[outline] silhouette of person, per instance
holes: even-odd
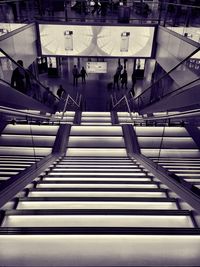
[[[82,67],[80,74],[81,74],[82,82],[82,83],[86,83],[85,77],[87,76],[87,73],[84,67]]]
[[[63,98],[64,94],[65,96],[65,91],[63,87],[61,86],[63,85],[60,85],[57,91],[57,95],[59,98]]]
[[[116,72],[113,78],[114,78],[114,82],[113,87],[114,89],[116,84],[117,88],[118,90],[119,88],[119,80],[120,76],[119,72]]]
[[[125,85],[125,89],[127,89],[127,78],[128,80],[127,75],[127,71],[124,69],[123,73],[121,75],[121,81],[122,89]]]
[[[43,93],[43,103],[45,104],[49,104],[50,97],[51,91],[50,93],[50,88],[48,87],[46,87],[46,89]]]
[[[25,70],[24,68],[23,70],[23,62],[22,60],[18,60],[17,62],[21,67],[18,66],[13,72],[12,74],[11,81],[11,86],[21,92],[25,94],[27,91],[27,86],[29,83],[29,77]]]
[[[76,65],[74,65],[74,67],[72,71],[73,77],[73,85],[76,86],[78,85],[78,79],[79,73]]]

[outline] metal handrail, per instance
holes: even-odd
[[[114,100],[112,94],[111,96],[111,100],[113,107],[114,108],[120,104],[124,99],[128,110],[128,114],[129,113],[132,120],[135,119],[133,117],[129,103],[129,102],[126,95],[125,95],[118,101],[116,101],[118,102],[114,104]]]
[[[30,112],[23,111],[16,109],[3,106],[0,106],[0,112],[5,113],[9,115],[23,116],[23,117],[25,116],[27,118],[37,118],[49,120],[52,118],[52,115],[39,115],[32,113],[28,113]]]
[[[176,113],[169,115],[163,115],[147,117],[144,117],[144,115],[141,115],[142,119],[145,121],[154,121],[170,119],[175,119],[191,117],[196,117],[200,116],[200,109],[192,109],[194,110],[189,110]],[[129,101],[131,101],[127,99],[127,96],[120,97],[122,98],[118,100],[117,103],[114,104],[113,96],[111,94],[111,100],[113,108],[116,108],[124,99],[126,104],[126,105],[132,121],[132,122],[136,119],[134,119],[130,108]],[[200,79],[199,77],[198,80]]]
[[[166,77],[173,71],[179,67],[181,65],[187,60],[189,59],[199,51],[200,51],[200,45],[198,48],[193,51],[190,55],[185,58],[174,67],[169,71],[166,73],[156,81],[148,87],[139,95],[132,100],[136,101],[138,99],[148,91],[153,86],[161,80]]]
[[[0,81],[1,81],[11,87],[12,87],[10,83],[6,81],[1,78],[0,77]]]
[[[62,112],[61,119],[65,118],[64,117],[64,114],[68,104],[69,100],[71,100],[79,109],[81,105],[81,103],[82,95],[80,94],[78,103],[75,101],[77,100],[75,100],[68,94],[65,101],[64,107]]]

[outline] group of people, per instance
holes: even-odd
[[[87,73],[84,67],[81,68],[80,73],[76,65],[75,64],[72,71],[73,77],[73,85],[76,86],[78,85],[78,79],[81,78],[82,82],[82,84],[85,84],[86,83],[86,79]]]
[[[121,88],[124,88],[124,86],[126,90],[127,88],[128,77],[126,68],[124,66],[124,70],[123,71],[123,66],[120,64],[119,63],[115,73],[113,79],[114,77],[114,82],[113,87],[114,89],[117,85],[117,89],[119,89],[119,82],[121,82]]]
[[[127,71],[125,65],[124,67],[119,63],[113,78],[113,88],[114,90],[117,86],[117,89],[120,89],[120,87],[119,83],[121,82],[121,88],[129,89],[127,88],[128,80],[128,76]],[[136,80],[135,73],[133,72],[131,77],[132,81],[132,85],[131,89],[133,94],[134,94],[134,87],[136,83]]]
[[[30,72],[24,68],[24,65],[22,60],[18,60],[17,63],[18,65],[14,70],[12,74],[11,81],[11,86],[17,90],[18,91],[22,93],[32,97],[37,100],[43,103],[52,107],[56,105],[56,98],[54,94],[52,92],[49,87],[44,88],[44,87],[40,85],[38,81],[35,79],[31,79],[33,78],[31,72]],[[60,98],[64,91],[64,90],[61,85],[59,89],[58,88],[59,93],[57,92],[59,98]]]

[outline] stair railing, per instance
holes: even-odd
[[[127,110],[129,114],[132,121],[134,120],[131,110],[129,103],[129,102],[126,95],[122,96],[117,102],[117,100],[115,97],[115,101],[114,101],[114,97],[111,93],[110,98],[111,96],[111,101],[112,109],[115,109],[116,108],[124,101],[127,108]],[[116,100],[116,103],[113,102],[115,102]]]
[[[34,119],[38,119],[50,121],[52,119],[52,115],[43,115],[31,113],[32,112],[23,111],[16,109],[8,107],[2,106],[0,106],[0,113],[6,114],[4,115],[7,116],[11,116],[18,117],[26,119],[32,118]]]
[[[73,104],[74,105],[79,109],[81,108],[81,103],[82,97],[81,93],[77,98],[76,96],[77,101],[75,100],[68,94],[65,100],[65,102],[62,113],[61,117],[61,121],[64,117],[64,115],[66,110],[69,103],[70,100]]]
[[[140,110],[153,102],[152,96],[153,90],[154,89],[159,89],[162,82],[166,80],[164,79],[171,76],[170,75],[173,71],[178,69],[179,67],[183,66],[183,64],[198,52],[200,51],[200,46],[196,49],[175,66],[169,71],[163,75],[161,77],[148,87],[139,95],[132,99],[132,102],[133,100],[135,106],[137,106],[137,111],[140,112]],[[194,82],[200,78],[198,78],[190,82],[178,88],[176,88],[172,91],[168,92],[164,92],[163,88],[161,88],[162,90],[161,94],[155,90],[156,96],[157,98],[154,102],[158,101],[167,95],[171,94],[176,91],[176,92]]]

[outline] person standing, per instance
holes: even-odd
[[[118,90],[119,88],[119,80],[120,76],[119,72],[116,72],[114,75],[113,80],[114,78],[114,82],[113,87],[115,90],[115,84],[117,87]]]
[[[86,83],[85,77],[88,76],[86,71],[84,67],[82,67],[81,72],[80,72],[82,80],[82,84],[85,83]]]
[[[59,98],[63,98],[65,94],[65,91],[63,87],[61,86],[63,85],[60,85],[57,91],[57,95]]]
[[[22,60],[18,60],[17,62],[21,67],[18,66],[13,72],[12,74],[11,81],[11,86],[17,90],[25,94],[27,93],[27,88],[29,84],[29,79],[28,75],[23,67],[23,62]]]
[[[78,85],[78,79],[79,73],[76,65],[74,65],[74,67],[72,71],[73,77],[73,85],[76,86]]]
[[[123,73],[121,75],[121,81],[122,89],[125,85],[125,89],[127,89],[127,82],[128,78],[127,75],[127,71],[124,69]]]

